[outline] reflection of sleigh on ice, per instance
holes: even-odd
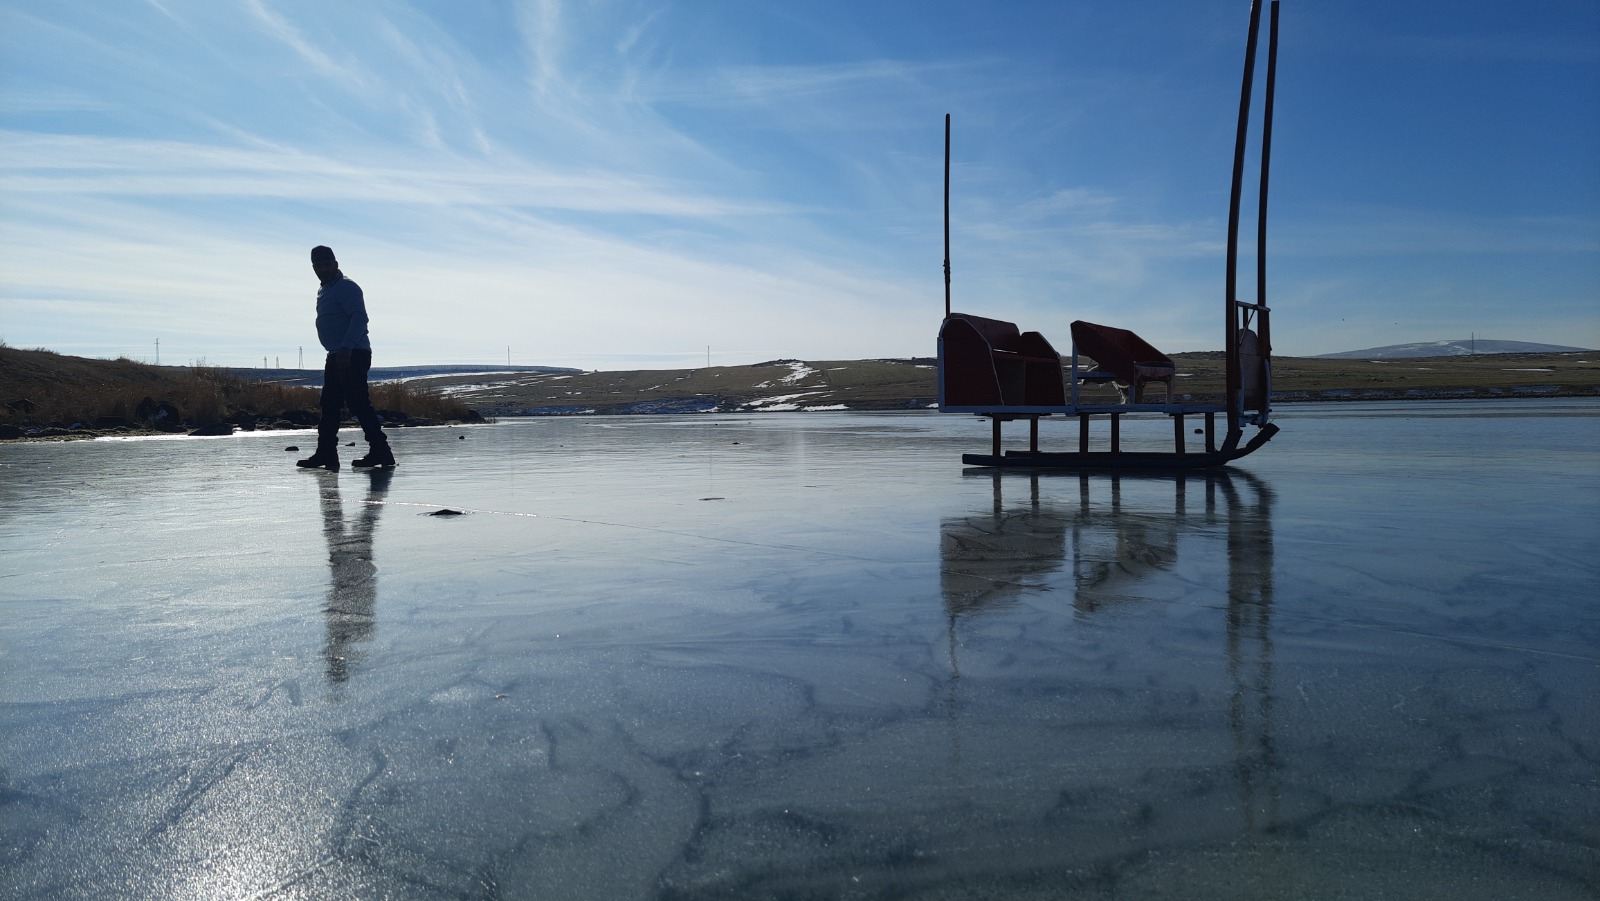
[[[990,454],[963,454],[963,463],[982,466],[1087,469],[1200,469],[1221,466],[1255,451],[1279,430],[1270,418],[1270,328],[1264,290],[1265,223],[1277,36],[1277,0],[1273,0],[1270,26],[1259,187],[1256,302],[1237,300],[1238,229],[1249,111],[1260,14],[1259,4],[1252,5],[1235,154],[1228,233],[1225,299],[1226,390],[1220,403],[1181,403],[1174,400],[1175,365],[1172,360],[1129,330],[1080,321],[1072,323],[1072,361],[1064,379],[1062,358],[1038,332],[1022,332],[1011,322],[949,312],[948,215],[946,223],[946,316],[940,331],[938,355],[938,405],[941,412],[977,414],[991,419],[993,440]],[[1164,414],[1174,421],[1171,450],[1123,450],[1121,429],[1123,415]],[[1045,452],[1039,450],[1039,419],[1056,415],[1079,418],[1077,451]],[[1028,450],[1001,451],[1002,423],[1027,419],[1030,428]],[[1112,383],[1122,394],[1121,403],[1085,402],[1079,396],[1085,386]],[[1203,447],[1189,447],[1186,419],[1203,416]],[[1091,449],[1091,420],[1106,419],[1110,430],[1099,449]],[[946,123],[946,188],[948,196],[949,119]],[[1154,386],[1165,387],[1160,400],[1149,399]],[[1226,427],[1218,441],[1218,414]],[[1246,440],[1246,426],[1256,429]]]
[[[1139,586],[1154,576],[1179,568],[1180,557],[1215,559],[1191,546],[1226,534],[1230,628],[1243,616],[1234,606],[1248,604],[1264,619],[1271,605],[1273,562],[1272,515],[1275,495],[1270,486],[1246,471],[1227,470],[1077,474],[966,470],[967,479],[992,479],[991,506],[944,519],[940,523],[940,585],[946,612],[952,619],[1002,609],[1030,596],[1047,594],[1065,585],[1058,574],[1070,567],[1074,609],[1084,615],[1130,600],[1162,596],[1162,592]],[[1007,500],[1001,495],[1005,485],[1028,485],[1027,500]]]

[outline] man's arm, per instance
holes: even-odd
[[[366,334],[368,325],[368,318],[364,304],[364,297],[360,287],[353,282],[347,280],[342,283],[339,298],[339,305],[349,317],[349,325],[345,336],[336,354],[337,365],[341,368],[349,368],[352,352]]]

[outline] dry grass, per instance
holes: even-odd
[[[0,420],[12,424],[93,424],[100,421],[121,420],[133,425],[148,423],[150,408],[164,403],[177,410],[181,421],[191,426],[281,418],[285,412],[316,413],[320,395],[318,389],[242,379],[214,366],[158,367],[129,360],[97,360],[62,355],[46,350],[25,350],[0,346],[0,404]],[[470,419],[474,415],[465,404],[413,386],[395,384],[374,386],[373,401],[379,409],[403,412],[409,417],[446,421]]]
[[[463,392],[457,396],[487,415],[520,415],[532,410],[566,409],[605,412],[639,412],[639,406],[684,401],[718,406],[724,410],[737,409],[742,403],[788,396],[797,407],[843,405],[856,410],[924,409],[935,401],[935,382],[931,359],[912,360],[776,361],[755,365],[676,370],[607,371],[580,373],[481,374],[436,379],[433,384]]]
[[[369,393],[374,406],[380,410],[400,411],[414,419],[425,419],[444,422],[470,420],[474,415],[472,409],[457,399],[440,394],[436,391],[407,382],[390,382],[372,385]]]
[[[613,372],[470,375],[429,380],[425,389],[413,381],[372,386],[374,406],[433,421],[470,421],[476,414],[505,415],[558,411],[637,412],[687,403],[729,411],[842,406],[854,410],[927,409],[935,400],[935,374],[931,358],[910,360],[778,361],[752,366]],[[0,346],[0,404],[25,399],[36,405],[31,413],[0,408],[0,421],[14,424],[93,423],[107,416],[138,424],[141,403],[170,403],[191,426],[280,416],[287,411],[316,412],[319,394],[316,389],[242,379],[216,367],[156,367],[127,360],[94,360]],[[1600,394],[1600,354],[1485,355],[1376,361],[1279,357],[1273,363],[1275,394],[1288,400],[1581,395]],[[1219,400],[1223,390],[1222,354],[1212,352],[1177,354],[1179,399],[1195,401]],[[1116,394],[1106,387],[1085,393],[1084,400],[1112,400]],[[445,397],[437,390],[448,386],[462,392]],[[771,401],[788,396],[789,408]]]
[[[1361,360],[1279,357],[1272,361],[1273,391],[1286,399],[1405,398],[1428,395],[1489,397],[1541,391],[1562,395],[1593,395],[1600,386],[1600,355],[1589,353],[1557,353],[1553,354],[1497,354],[1381,360]],[[1219,352],[1174,355],[1179,371],[1193,374],[1178,380],[1178,391],[1206,398],[1219,398],[1223,392],[1223,355]]]
[[[798,394],[791,402],[800,407],[844,406],[853,410],[926,409],[936,398],[936,373],[931,359],[904,360],[809,361],[803,378],[788,360],[752,366],[566,374],[465,375],[432,382],[461,391],[460,397],[482,412],[503,415],[561,411],[629,412],[643,405],[695,399],[725,410],[772,408],[754,401]],[[1594,396],[1600,389],[1600,354],[1513,354],[1375,361],[1280,357],[1273,360],[1274,393],[1286,400],[1385,399],[1537,395]],[[1220,352],[1175,354],[1179,400],[1216,403],[1224,393],[1224,358]],[[1115,402],[1117,394],[1111,387],[1086,387],[1081,397],[1086,401]]]

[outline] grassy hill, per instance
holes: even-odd
[[[780,360],[748,366],[614,372],[503,372],[459,374],[374,385],[374,404],[401,422],[472,421],[480,416],[814,410],[907,410],[928,408],[935,403],[936,374],[932,358],[837,361]],[[204,367],[158,367],[126,360],[96,360],[0,346],[0,433],[79,426],[76,436],[121,431],[176,431],[231,424],[245,429],[314,424],[319,395],[316,389],[248,379],[224,370]],[[1284,401],[1600,395],[1600,354],[1586,353],[1498,354],[1390,360],[1275,358],[1274,395]],[[1194,401],[1219,400],[1224,386],[1221,352],[1177,354],[1179,398]],[[1113,388],[1084,389],[1085,401],[1115,401]]]
[[[1598,352],[1579,347],[1510,340],[1468,338],[1403,344],[1317,355],[1320,359],[1386,360],[1391,359],[1415,359],[1445,356],[1466,356],[1482,354],[1553,354],[1572,353],[1585,354]]]
[[[841,361],[773,361],[755,365],[672,370],[562,374],[452,376],[425,380],[426,384],[469,405],[485,415],[612,413],[822,409],[887,410],[927,408],[935,402],[936,376],[932,358]],[[1274,362],[1274,395],[1284,400],[1410,399],[1436,397],[1592,396],[1600,392],[1600,354],[1499,354],[1456,357],[1379,361],[1309,358],[1276,358]],[[1193,401],[1218,400],[1223,392],[1223,355],[1219,352],[1177,354],[1179,395]],[[1115,391],[1107,387],[1084,390],[1085,400],[1115,401]]]
[[[68,356],[41,349],[29,350],[0,346],[0,425],[8,432],[44,429],[56,432],[78,426],[77,432],[150,431],[172,432],[231,424],[245,429],[314,425],[319,405],[319,390],[245,379],[220,369],[205,367],[159,367],[127,360],[102,360]],[[375,385],[372,398],[377,408],[390,412],[389,421],[458,421],[478,418],[466,405],[412,384]]]

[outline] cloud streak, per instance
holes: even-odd
[[[264,0],[244,0],[243,6],[264,29],[265,33],[292,49],[312,70],[335,83],[363,87],[373,80],[358,68],[337,62],[332,56],[315,46],[296,28],[287,20],[267,7]]]

